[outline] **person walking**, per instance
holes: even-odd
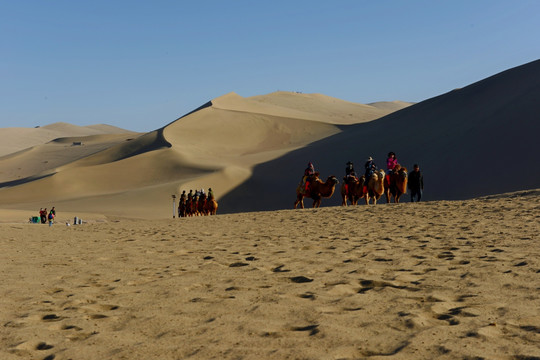
[[[51,210],[48,214],[48,218],[49,226],[50,227],[52,226],[54,222],[54,218],[55,216],[53,211],[55,210]]]
[[[421,172],[418,164],[414,164],[413,171],[409,173],[408,180],[408,187],[410,191],[411,195],[411,202],[415,202],[416,197],[416,202],[420,202],[422,196],[424,185],[423,180],[423,176]]]

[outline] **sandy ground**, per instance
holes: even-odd
[[[248,213],[199,218],[140,221],[119,218],[69,227],[62,225],[0,224],[0,359],[288,359],[540,359],[540,250],[539,245],[540,189],[524,192],[466,201],[347,207]]]

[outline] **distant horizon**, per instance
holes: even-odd
[[[147,132],[177,119],[210,100],[233,91],[245,98],[277,91],[319,93],[351,102],[366,104],[383,101],[419,102],[468,85],[500,72],[538,59],[540,44],[530,41],[532,35],[540,33],[540,1],[524,0],[510,3],[502,0],[455,1],[450,3],[413,1],[368,3],[352,1],[331,4],[321,1],[274,2],[269,4],[240,1],[230,4],[210,0],[203,3],[102,1],[84,3],[53,0],[45,3],[32,0],[24,2],[0,2],[0,45],[4,51],[0,64],[0,100],[0,127],[31,127],[58,122],[74,124],[107,124],[139,132]]]

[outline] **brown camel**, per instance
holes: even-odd
[[[211,196],[206,200],[205,209],[207,215],[216,215],[218,207],[218,203],[217,202],[213,196]]]
[[[406,193],[407,188],[408,174],[407,168],[398,165],[391,174],[389,181],[389,186],[385,190],[386,197],[387,199],[387,203],[390,203],[390,199],[393,198],[395,203],[399,203],[399,200],[402,195]]]
[[[329,176],[325,183],[319,178],[319,174],[317,172],[309,178],[310,184],[307,193],[305,193],[302,184],[299,184],[296,190],[297,198],[294,204],[295,210],[300,203],[300,208],[304,208],[303,200],[305,196],[313,199],[313,207],[317,208],[320,206],[322,198],[330,198],[333,194],[336,186],[339,182],[335,176]]]
[[[344,182],[341,187],[342,206],[347,206],[347,201],[351,201],[351,205],[357,205],[358,200],[364,197],[366,193],[365,193],[364,189],[365,183],[365,177],[364,175],[358,179],[358,178],[354,177],[345,177]]]
[[[206,206],[207,200],[206,194],[201,194],[199,197],[198,203],[197,206],[197,210],[200,215],[208,215],[206,210]]]
[[[373,199],[373,204],[376,204],[377,200],[384,194],[384,188],[385,190],[384,184],[385,174],[384,170],[380,169],[372,174],[368,182],[367,188],[367,192],[365,196],[366,204],[369,204],[370,199]]]
[[[185,198],[181,198],[179,201],[178,213],[178,217],[186,217],[186,200]]]

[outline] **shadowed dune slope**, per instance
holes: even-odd
[[[295,189],[306,163],[311,160],[324,177],[333,174],[341,178],[347,161],[353,161],[358,172],[363,173],[363,164],[368,156],[373,156],[378,165],[385,168],[386,154],[390,151],[396,152],[402,165],[412,168],[413,163],[419,163],[424,174],[425,186],[424,199],[464,199],[478,196],[540,187],[540,169],[537,158],[540,151],[538,136],[540,132],[540,59],[503,72],[461,89],[450,92],[406,108],[375,121],[346,127],[341,132],[286,155],[274,161],[257,166],[251,178],[224,198],[221,210],[227,212],[291,208],[295,198]],[[339,195],[335,194],[331,200],[323,200],[323,206],[340,204]],[[307,200],[306,205],[310,207],[311,201]]]

